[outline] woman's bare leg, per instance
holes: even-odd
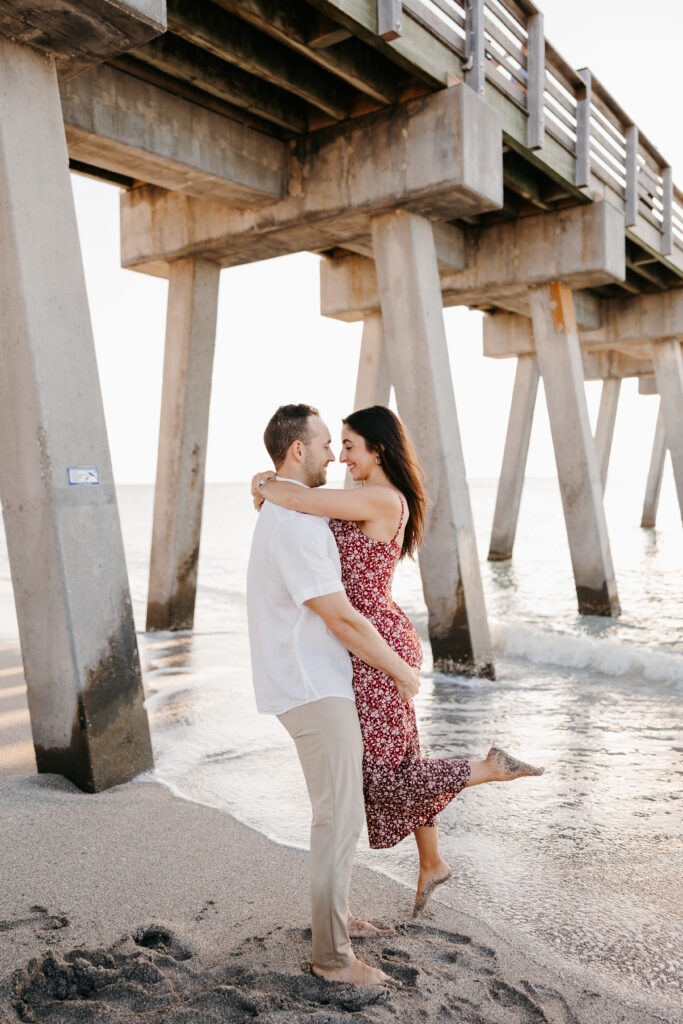
[[[422,827],[415,830],[414,834],[418,849],[420,864],[418,883],[413,915],[416,916],[423,910],[435,888],[449,878],[452,873],[451,868],[438,852],[438,827]],[[471,771],[467,787],[493,781],[504,782],[528,776],[538,776],[544,773],[544,767],[536,767],[518,760],[499,748],[491,747],[485,760],[469,761]]]
[[[417,845],[420,865],[417,889],[413,914],[414,918],[423,910],[436,887],[450,878],[452,871],[450,867],[439,853],[437,826],[426,826],[415,829],[414,834]]]

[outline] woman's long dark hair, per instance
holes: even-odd
[[[405,530],[401,553],[401,559],[406,555],[413,557],[423,538],[427,496],[424,488],[423,473],[408,433],[401,421],[391,410],[383,406],[377,405],[354,412],[341,421],[364,439],[368,450],[379,456],[381,466],[391,483],[405,496],[409,511],[409,517]]]

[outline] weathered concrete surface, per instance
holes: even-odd
[[[185,260],[172,265],[169,282],[166,341],[147,616],[147,630],[189,629],[193,627],[204,487],[204,479],[220,268],[214,263],[198,260]]]
[[[524,477],[539,381],[538,363],[535,356],[519,356],[516,372],[501,471],[498,488],[488,559],[492,562],[511,559],[517,525]]]
[[[647,358],[638,358],[612,350],[590,351],[582,347],[581,353],[585,380],[614,380],[618,381],[631,377],[642,378],[653,373],[653,369],[648,347]]]
[[[621,383],[619,378],[603,379],[595,436],[596,451],[603,492],[606,485],[609,461],[616,419]]]
[[[141,44],[166,31],[166,0],[60,0],[59,4],[51,0],[13,0],[0,5],[0,34],[53,55],[60,79],[71,77],[117,54]]]
[[[602,312],[602,324],[592,329],[587,327],[582,330],[582,343],[588,347],[618,348],[626,346],[637,346],[649,341],[666,341],[683,338],[683,290],[678,289],[654,294],[646,294],[620,299],[604,299],[601,304]]]
[[[192,196],[224,202],[238,208],[263,205],[283,197],[286,192],[288,153],[284,143],[192,103],[107,65],[103,65],[61,84],[60,91],[69,156],[73,159]]]
[[[656,422],[654,439],[646,486],[641,523],[642,528],[654,528],[656,524],[656,519],[667,447],[666,440],[666,431],[661,403]]]
[[[595,445],[590,426],[584,388],[584,380],[577,328],[574,316],[571,289],[563,284],[534,286],[530,291],[531,312],[539,367],[543,380],[580,613],[617,616],[620,612],[602,499],[602,489]]]
[[[578,332],[586,380],[628,377],[652,374],[651,346],[647,338],[622,345],[618,342],[594,341],[593,332],[583,328]],[[497,312],[485,316],[483,322],[483,339],[484,355],[493,358],[506,358],[535,354],[536,346],[531,321],[525,317],[511,313]]]
[[[122,266],[166,276],[165,264],[194,254],[210,259],[225,267],[310,249],[320,249],[369,234],[369,217],[403,207],[433,219],[449,220],[463,215],[499,208],[503,202],[500,117],[466,86],[457,86],[292,140],[290,147],[288,197],[263,209],[241,211],[150,187],[131,190],[121,196]]]
[[[480,228],[465,228],[464,269],[440,274],[443,305],[473,305],[495,302],[529,316],[527,286],[559,279],[579,289],[625,279],[624,217],[605,201],[554,213],[525,218],[513,222]],[[380,308],[377,277],[373,267],[360,256],[324,261],[321,268],[322,315],[355,322]],[[581,296],[582,323],[595,327],[599,322],[599,300],[594,296]]]
[[[388,405],[390,396],[391,385],[382,318],[381,314],[374,314],[366,319],[363,326],[357,381],[354,403],[354,411],[376,405]]]
[[[445,222],[433,221],[432,226],[438,266],[440,274],[445,274],[457,270],[463,270],[466,264],[465,245],[465,234],[464,230],[454,225]],[[344,248],[352,253],[373,259],[372,237],[368,235],[344,240]]]
[[[679,339],[652,344],[652,356],[657,386],[661,399],[661,409],[664,421],[666,437],[671,459],[681,515],[683,520],[683,354]]]
[[[412,434],[424,471],[431,500],[423,545],[420,551],[420,566],[429,619],[429,635],[436,664],[444,668],[493,677],[493,659],[448,355],[435,250],[430,222],[403,210],[373,220],[372,233],[389,365],[400,414]]]
[[[71,189],[55,65],[34,50],[0,38],[0,299],[3,327],[0,338],[0,489],[38,770],[61,773],[85,790],[98,790],[125,781],[153,765],[130,598]],[[96,467],[101,483],[90,486],[68,486],[67,467]]]

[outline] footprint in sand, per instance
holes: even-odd
[[[362,988],[324,982],[310,971],[310,932],[305,929],[282,929],[245,939],[207,967],[168,927],[150,924],[123,937],[107,949],[77,948],[65,953],[52,952],[32,960],[11,978],[11,1004],[5,1004],[0,983],[0,1021],[6,1008],[23,1020],[52,1024],[131,1024],[219,1024],[261,1020],[266,1024],[364,1024],[420,1024],[425,1021],[471,1024],[595,1024],[596,1020],[620,1020],[627,1024],[664,1024],[668,1019],[625,1004],[616,1008],[607,994],[590,994],[567,988],[558,978],[558,989],[537,978],[523,981],[494,950],[465,934],[416,925],[399,925],[389,945],[383,937],[367,937],[358,944],[363,959],[403,982],[402,990],[384,987]],[[29,923],[59,919],[42,908],[33,908]]]
[[[25,927],[38,928],[44,931],[58,930],[68,927],[70,923],[69,918],[65,915],[60,913],[50,914],[46,907],[35,905],[29,909],[29,916],[0,920],[0,932],[6,932]]]

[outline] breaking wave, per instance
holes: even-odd
[[[663,650],[633,645],[621,640],[552,631],[517,622],[508,623],[491,622],[493,646],[497,653],[510,657],[524,659],[536,665],[551,665],[577,669],[592,670],[613,677],[630,676],[641,677],[648,681],[683,686],[683,657]]]

